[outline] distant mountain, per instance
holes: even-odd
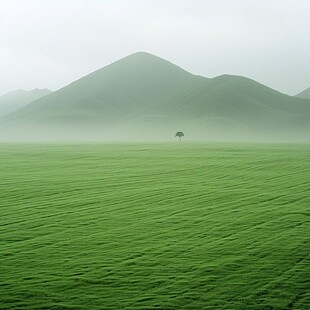
[[[201,81],[208,80],[204,78],[195,77],[179,67],[169,62],[146,53],[136,53],[92,73],[80,79],[44,98],[22,109],[13,115],[13,118],[24,119],[31,119],[39,122],[44,121],[50,122],[63,120],[72,122],[75,118],[79,121],[84,118],[92,119],[99,122],[106,121],[110,121],[115,119],[149,107],[158,102],[171,96],[175,95],[184,89],[189,89]]]
[[[238,76],[224,75],[211,79],[194,75],[171,63],[156,56],[146,53],[136,53],[92,73],[74,82],[69,85],[34,102],[1,120],[5,127],[13,129],[17,135],[28,133],[29,138],[76,139],[138,139],[169,139],[177,131],[183,131],[186,139],[239,140],[261,139],[266,140],[301,140],[308,139],[310,128],[310,100],[285,95],[247,78]]]
[[[300,93],[295,96],[302,98],[310,99],[310,87]]]
[[[31,102],[41,98],[51,93],[51,91],[47,89],[35,89],[30,91],[22,90],[16,90],[5,94],[1,96],[0,97],[0,116],[3,116],[18,110],[19,109],[25,106]]]

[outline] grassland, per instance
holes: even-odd
[[[233,145],[175,143],[171,144],[143,144],[25,145],[0,144],[0,309],[149,309],[310,309],[309,281],[310,145]]]

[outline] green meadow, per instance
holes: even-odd
[[[177,143],[122,144],[0,144],[0,309],[240,309],[310,309],[309,281],[310,149],[310,144],[194,144],[181,142]]]

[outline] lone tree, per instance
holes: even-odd
[[[184,133],[182,132],[177,132],[175,135],[175,137],[179,137],[179,138],[181,142],[182,137],[184,137]]]

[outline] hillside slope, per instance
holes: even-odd
[[[190,93],[179,93],[176,97],[170,98],[146,111],[144,111],[136,118],[144,118],[145,122],[153,120],[156,124],[154,117],[158,118],[164,114],[166,120],[173,122],[176,121],[180,128],[184,128],[188,131],[202,132],[202,136],[215,134],[216,137],[220,136],[230,138],[235,136],[236,138],[249,135],[258,137],[261,135],[268,139],[274,135],[284,138],[287,136],[302,136],[304,132],[306,137],[309,128],[310,114],[310,101],[308,100],[285,95],[269,88],[252,80],[242,77],[225,75],[211,79],[207,85],[198,87]]]
[[[200,78],[193,76],[181,68],[155,56],[145,53],[136,53],[92,73],[76,81],[54,93],[31,104],[12,115],[12,119],[31,119],[37,122],[46,121],[71,121],[75,118],[79,121],[84,118],[100,122],[109,122],[122,116],[135,112],[176,94],[181,90],[188,88],[200,82]]]
[[[36,89],[29,91],[23,90],[19,89],[21,90],[16,90],[5,94],[1,96],[0,97],[0,117],[11,113],[20,109],[30,103],[47,95],[51,93],[51,91],[47,89]]]
[[[295,96],[302,98],[310,99],[310,87],[300,93]]]
[[[178,130],[184,131],[189,139],[244,140],[258,139],[269,140],[307,140],[310,129],[310,100],[285,95],[248,78],[238,76],[224,75],[210,79],[193,75],[179,67],[156,56],[146,53],[136,53],[96,71],[47,96],[32,103],[3,119],[3,123],[18,133],[27,134],[31,138],[37,137],[59,139],[102,139],[107,140],[132,139],[136,140],[161,139],[168,139]]]

